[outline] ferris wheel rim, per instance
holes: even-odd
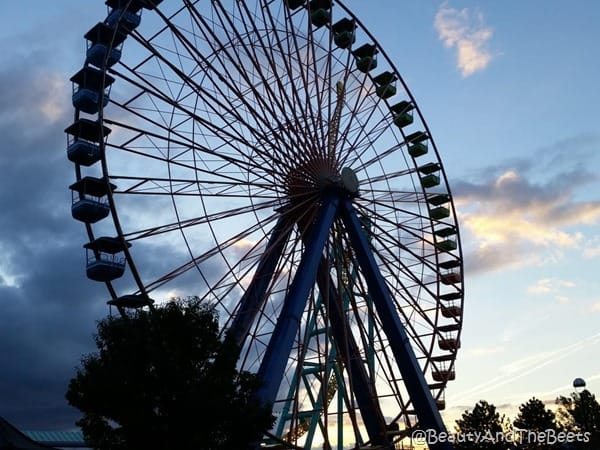
[[[384,53],[383,49],[375,39],[353,14],[340,2],[336,0],[336,6],[341,6],[343,10],[355,20],[360,30],[367,35],[387,61],[388,65],[394,72],[398,80],[404,85],[404,91],[410,98],[415,107],[419,120],[423,126],[434,151],[436,159],[440,164],[440,170],[442,175],[444,186],[451,198],[451,194],[447,179],[438,151],[428,127],[419,109],[417,104],[401,76],[386,54]],[[116,205],[115,193],[110,190],[108,196],[111,207],[111,215],[117,230],[117,234],[123,242],[125,242],[127,233],[122,230],[120,224],[118,211]],[[108,179],[113,179],[107,165],[106,154],[106,149],[104,149],[102,159],[103,175]],[[147,298],[149,294],[146,290],[147,283],[142,282],[140,277],[137,281],[139,275],[134,275],[138,284],[139,293]],[[126,246],[125,252],[131,270],[137,273],[136,263]],[[462,252],[460,246],[460,239],[457,233],[458,247],[458,255],[457,259],[461,262],[461,270],[462,268]],[[93,227],[88,224],[85,225],[88,230],[88,234],[91,241],[95,238]],[[114,300],[116,297],[116,292],[113,288],[110,280],[107,284]],[[98,117],[101,122],[105,124],[103,110],[101,107]],[[452,210],[452,217],[456,218],[454,203],[451,200],[449,203]],[[432,349],[435,343],[436,339],[431,339],[429,347],[429,354],[432,354]],[[76,174],[78,181],[81,177],[80,167],[77,166]],[[189,2],[184,2],[182,9],[192,4]],[[461,279],[459,283],[461,287],[460,290],[462,294],[462,269],[461,272]],[[190,245],[186,240],[186,244],[191,255],[191,249]],[[406,143],[406,137],[403,130],[400,130],[405,141]],[[186,239],[182,228],[180,230],[184,240]],[[426,194],[422,194],[422,201],[427,198]],[[174,208],[177,215],[178,221],[180,221],[177,211],[177,207]],[[423,370],[427,369],[429,361],[427,361]],[[462,307],[463,298],[461,295],[460,306]],[[219,241],[214,233],[213,234],[215,241]],[[457,338],[460,339],[460,330],[459,328]],[[438,307],[435,321],[438,322],[437,315],[439,309]],[[416,191],[418,186],[412,184]],[[452,360],[450,367],[454,365],[454,360]],[[389,188],[389,180],[385,180]],[[108,124],[115,124],[111,122],[105,122]],[[171,167],[169,163],[169,176]],[[458,234],[458,227],[456,223],[456,229]],[[223,259],[227,261],[227,258],[223,256]],[[439,280],[437,283],[439,292]],[[173,195],[171,200],[175,201]],[[229,266],[230,271],[234,270]],[[463,320],[459,319],[458,324]],[[218,251],[223,251],[220,247]],[[194,264],[197,268],[196,260]],[[102,143],[105,137],[103,135]],[[209,227],[212,228],[209,221]],[[433,224],[430,228],[433,230]],[[248,197],[253,198],[250,194]],[[441,388],[440,393],[444,390]],[[76,111],[76,116],[79,114]],[[195,175],[198,176],[198,171]],[[438,259],[435,261],[439,263]]]

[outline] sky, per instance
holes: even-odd
[[[551,404],[558,395],[569,395],[573,378],[584,377],[591,392],[600,393],[600,174],[600,88],[600,59],[598,55],[600,3],[591,0],[566,3],[555,0],[504,1],[417,1],[377,0],[377,7],[362,0],[347,0],[344,4],[355,13],[383,47],[406,81],[432,132],[448,176],[460,222],[465,262],[465,296],[462,345],[456,364],[456,379],[447,386],[445,418],[448,424],[483,398],[513,418],[518,405],[535,396]],[[85,48],[84,33],[107,13],[103,2],[95,0],[27,0],[0,3],[0,170],[0,415],[23,429],[72,429],[78,413],[67,405],[63,395],[82,354],[92,351],[95,322],[107,314],[105,288],[84,278],[84,228],[70,218],[70,185],[74,178],[72,165],[66,158],[64,129],[72,119],[69,77],[81,67]]]

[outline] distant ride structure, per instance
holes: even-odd
[[[72,76],[74,120],[67,128],[67,157],[74,165],[72,216],[86,226],[87,277],[106,284],[112,305],[125,315],[128,308],[153,307],[153,299],[195,294],[218,307],[225,337],[240,346],[237,368],[257,372],[264,383],[257,396],[272,406],[278,421],[260,445],[265,448],[392,448],[407,441],[415,427],[443,430],[439,411],[445,408],[444,390],[455,377],[454,364],[460,344],[464,292],[462,250],[452,194],[433,138],[410,91],[385,52],[356,16],[339,0],[262,0],[106,0],[107,16],[85,33],[86,49],[83,67]]]

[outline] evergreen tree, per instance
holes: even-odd
[[[586,389],[580,393],[573,392],[570,397],[561,396],[555,401],[559,406],[557,414],[560,423],[562,427],[566,432],[579,433],[579,438],[568,448],[579,449],[600,450],[600,405],[593,394]]]
[[[472,411],[466,411],[462,414],[461,419],[456,420],[456,429],[459,439],[454,445],[457,450],[462,449],[469,450],[473,449],[482,450],[506,450],[506,443],[502,441],[503,437],[503,433],[507,431],[508,425],[506,417],[498,413],[495,406],[481,399],[474,407]]]
[[[526,450],[533,450],[535,449],[544,450],[557,449],[556,445],[550,445],[545,439],[540,439],[540,436],[549,433],[549,435],[555,436],[558,429],[554,412],[546,408],[544,402],[534,397],[519,407],[519,413],[513,422],[514,427],[523,431],[519,436],[523,439],[517,447]]]

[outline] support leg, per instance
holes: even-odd
[[[275,226],[251,282],[240,301],[240,305],[232,322],[227,331],[227,338],[232,340],[238,348],[241,348],[245,339],[249,332],[251,326],[266,299],[265,293],[271,281],[282,252],[289,238],[292,226],[288,224],[283,214]]]
[[[371,444],[381,445],[386,443],[385,428],[385,419],[377,402],[377,396],[374,384],[370,380],[355,340],[344,313],[341,300],[330,276],[327,262],[322,257],[317,276],[317,281],[321,295],[328,295],[324,302],[326,306],[332,329],[332,333],[337,350],[345,364],[351,379],[351,385],[364,421]]]
[[[339,200],[336,196],[325,197],[317,218],[317,222],[313,225],[311,235],[306,243],[304,252],[294,278],[287,293],[281,311],[260,366],[258,374],[263,383],[257,392],[257,398],[264,404],[271,404],[275,401],[300,322],[310,291],[314,285],[319,262],[339,205]]]
[[[340,207],[340,213],[345,225],[362,272],[366,280],[370,295],[374,303],[383,326],[383,330],[389,339],[389,343],[418,416],[420,428],[424,430],[435,430],[438,434],[446,430],[411,345],[397,312],[385,281],[378,268],[367,240],[361,228],[360,222],[351,202],[347,199]],[[435,450],[452,450],[452,445],[448,443],[439,443],[430,447]]]

